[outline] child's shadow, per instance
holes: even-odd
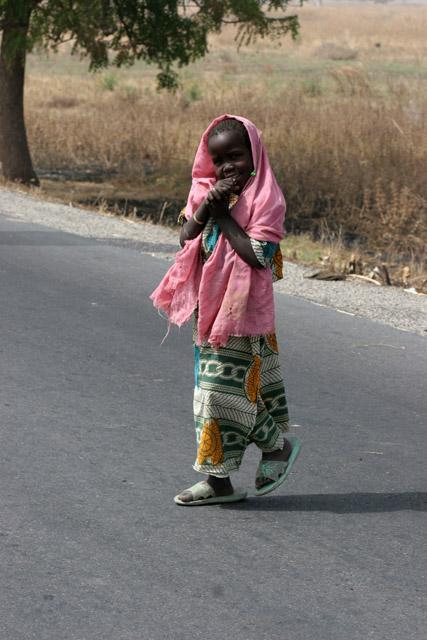
[[[250,511],[282,511],[286,512],[299,511],[308,511],[312,512],[319,511],[330,512],[339,514],[354,513],[367,513],[401,511],[401,510],[422,511],[427,511],[427,492],[381,493],[355,493],[321,494],[286,495],[274,495],[263,497],[250,497],[246,501],[221,505],[221,508]]]

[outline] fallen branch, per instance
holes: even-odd
[[[378,286],[382,286],[381,282],[369,277],[357,274],[348,274],[347,277],[349,278],[356,279],[372,283]]]

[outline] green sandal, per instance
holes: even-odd
[[[175,496],[174,501],[177,504],[181,506],[193,506],[235,502],[243,500],[247,497],[247,492],[240,488],[234,490],[234,493],[226,496],[217,496],[214,490],[207,481],[201,481],[183,492],[191,492],[193,500],[186,502],[179,499],[179,495]]]
[[[300,440],[296,437],[290,437],[288,438],[292,445],[291,453],[287,461],[265,461],[261,460],[256,473],[256,479],[262,477],[269,478],[273,481],[255,490],[255,496],[261,496],[273,491],[281,485],[286,479],[289,474],[296,459],[301,449],[301,445]]]

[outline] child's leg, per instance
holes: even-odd
[[[215,351],[207,343],[195,348],[196,365],[195,369],[194,416],[198,447],[194,469],[207,475],[207,481],[218,495],[229,495],[234,492],[228,473],[239,468],[245,450],[249,442],[249,436],[255,424],[257,413],[256,399],[247,394],[247,384],[250,373],[254,366],[254,360],[251,339],[231,337],[226,347]],[[184,501],[191,501],[191,497],[182,495],[179,497]]]
[[[285,437],[284,433],[288,430],[288,422],[276,423],[271,414],[267,411],[266,406],[260,396],[258,403],[259,412],[257,416],[257,420],[256,425],[250,437],[250,441],[257,445],[262,450],[262,459],[265,461],[286,461],[289,457],[292,449],[292,445]],[[256,478],[256,487],[259,488],[271,482],[271,479],[262,476]]]
[[[254,366],[254,360],[251,347],[251,338],[230,337],[226,347],[214,351],[209,345],[195,346],[197,367],[196,383],[194,393],[194,416],[198,448],[194,469],[220,479],[239,468],[257,418],[257,404],[248,396],[246,387],[249,374]]]
[[[207,344],[195,348],[196,365],[195,369],[194,414],[198,446],[198,451],[194,469],[207,475],[207,481],[218,495],[232,495],[233,489],[228,473],[239,468],[245,450],[252,441],[263,451],[263,460],[288,460],[292,446],[283,434],[289,428],[286,398],[274,335],[265,337],[251,338],[230,337],[227,347],[215,351]],[[267,478],[258,478],[257,488],[272,481]],[[192,496],[184,491],[179,497],[184,501],[192,501]]]
[[[283,436],[289,429],[289,418],[285,390],[280,365],[276,338],[274,333],[261,338],[260,350],[261,358],[260,383],[257,407],[258,409],[256,424],[250,438],[262,451],[262,459],[266,461],[285,461],[289,458],[292,448],[291,443]],[[271,482],[271,478],[259,477],[256,480],[256,487],[259,488]]]

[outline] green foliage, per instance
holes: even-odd
[[[300,26],[296,15],[273,17],[269,13],[287,8],[288,0],[199,0],[192,2],[184,0],[81,0],[0,0],[0,30],[3,34],[3,57],[12,61],[18,53],[24,57],[34,46],[56,49],[61,42],[69,41],[73,43],[73,51],[88,57],[90,70],[97,70],[112,64],[118,66],[129,65],[139,58],[155,65],[159,68],[158,81],[160,88],[175,89],[178,85],[178,77],[174,66],[181,67],[204,56],[208,50],[207,37],[210,32],[219,32],[225,23],[236,24],[236,39],[238,46],[248,43],[258,37],[272,36],[279,39],[288,33],[295,37]]]
[[[117,76],[113,73],[106,73],[101,77],[100,82],[100,86],[102,90],[109,91],[114,91],[117,85],[118,79],[117,81]]]
[[[135,100],[139,97],[139,93],[137,88],[133,86],[129,85],[124,85],[122,88],[122,93],[125,98],[130,101]]]
[[[304,94],[312,97],[316,97],[322,93],[322,88],[319,82],[314,78],[306,78],[301,81],[301,88]]]
[[[186,87],[185,91],[187,96],[192,103],[201,99],[203,94],[203,90],[197,82],[193,82],[192,84],[187,87]]]

